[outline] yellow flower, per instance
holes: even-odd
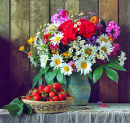
[[[90,22],[94,23],[92,24],[97,24],[99,22],[99,18],[97,16],[93,16],[90,20]]]
[[[32,36],[28,41],[28,45],[29,45],[34,42],[34,41],[36,38],[37,37],[32,38]]]
[[[21,46],[19,49],[19,51],[23,51],[24,50],[24,46]]]

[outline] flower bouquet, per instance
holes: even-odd
[[[100,20],[97,16],[93,16],[94,13],[89,12],[89,16],[84,16],[84,13],[82,12],[79,14],[69,15],[69,12],[65,10],[59,9],[58,12],[51,17],[51,23],[45,24],[38,29],[36,35],[32,39],[32,37],[28,40],[28,44],[33,46],[34,50],[29,52],[25,51],[24,46],[20,47],[19,51],[20,50],[28,54],[28,57],[34,66],[39,69],[38,74],[32,79],[33,87],[38,83],[39,85],[42,84],[42,76],[45,75],[45,79],[48,85],[55,80],[56,78],[58,82],[66,84],[66,76],[71,76],[73,72],[78,72],[82,75],[88,75],[92,79],[94,83],[99,80],[104,70],[109,78],[118,83],[118,74],[114,69],[124,71],[126,70],[123,67],[125,59],[126,61],[125,53],[121,51],[121,56],[118,56],[118,61],[112,56],[115,56],[120,47],[119,44],[113,41],[119,36],[120,32],[120,27],[113,21],[109,22],[106,24],[104,20]]]

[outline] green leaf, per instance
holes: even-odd
[[[88,75],[89,78],[92,79],[92,74],[91,71]]]
[[[23,109],[23,113],[27,115],[31,115],[32,113],[32,108],[26,104],[24,103]]]
[[[93,74],[93,79],[94,83],[98,81],[100,78],[103,72],[103,66],[100,66],[96,68]]]
[[[63,81],[63,72],[62,74],[59,70],[58,72],[57,75],[57,79],[61,84]]]
[[[114,69],[122,71],[126,71],[126,69],[119,65],[121,64],[115,59],[109,58],[110,63],[105,65],[106,67],[110,67]]]
[[[9,106],[9,104],[4,106],[0,109],[4,109],[8,110]]]
[[[63,75],[63,82],[66,86],[66,77],[67,76]]]
[[[42,85],[42,78],[41,76],[38,80],[38,84],[39,86]]]
[[[33,84],[32,83],[32,88],[34,88],[38,81],[40,77],[42,77],[43,74],[47,72],[50,67],[51,66],[46,66],[45,70],[44,68],[41,68],[39,72],[36,76],[34,76],[32,80]]]
[[[114,81],[118,83],[118,78],[119,80],[117,72],[110,68],[106,68],[105,66],[105,70],[108,77]]]
[[[45,73],[45,79],[47,83],[47,84],[51,84],[50,83],[54,78],[56,75],[58,71],[56,68],[54,71],[49,71]]]
[[[8,110],[10,114],[14,117],[19,116],[23,111],[23,107],[17,104],[10,104],[9,109]]]

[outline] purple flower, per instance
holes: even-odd
[[[73,72],[77,72],[77,67],[76,69],[75,62],[77,61],[72,60],[74,61],[71,61],[67,64],[72,67],[73,71]]]
[[[87,13],[91,14],[91,18],[93,14],[94,14],[96,13],[89,12]]]
[[[69,12],[65,10],[59,9],[58,10],[59,14],[57,14],[57,13],[52,16],[51,17],[51,21],[52,23],[56,22],[57,24],[57,22],[62,23],[70,19],[69,17],[68,19]]]

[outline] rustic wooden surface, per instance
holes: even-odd
[[[13,0],[11,0],[11,12],[10,19],[11,23],[10,36],[11,40],[10,38],[10,79],[11,93],[10,95],[11,99],[12,99],[21,95],[25,94],[30,86],[29,79],[29,59],[27,58],[27,54],[24,53],[19,51],[19,47],[23,45],[25,45],[26,50],[29,50],[29,48],[27,44],[27,41],[29,37],[29,1]]]
[[[114,103],[118,102],[118,84],[107,77],[105,73],[104,72],[100,80],[99,81],[99,100],[103,102],[109,103],[110,102]],[[106,22],[111,21],[115,21],[118,25],[118,0],[99,0],[99,17],[100,19],[104,19]]]
[[[44,24],[49,22],[49,0],[30,0],[30,37],[34,37],[36,32],[37,32],[37,29],[40,28],[41,24],[43,26]],[[30,80],[37,74],[37,70],[33,70],[31,69],[35,67],[30,64]],[[34,46],[30,45],[30,50],[33,51],[33,47]]]
[[[1,5],[0,10],[0,17],[1,15],[0,22],[0,57],[3,60],[0,60],[0,65],[1,69],[0,74],[0,97],[2,97],[2,103],[0,99],[0,107],[8,102],[14,98],[20,96],[29,89],[31,85],[30,81],[37,71],[31,69],[30,63],[27,55],[19,51],[19,46],[25,45],[26,51],[33,48],[27,44],[28,39],[34,36],[38,28],[45,23],[48,23],[54,13],[57,13],[57,9],[64,9],[68,10],[70,14],[81,13],[79,12],[84,12],[87,17],[89,12],[95,12],[95,15],[99,16],[101,19],[105,19],[107,21],[111,21],[113,20],[121,26],[121,33],[119,38],[119,42],[122,50],[126,52],[128,59],[126,62],[125,67],[127,70],[127,72],[119,72],[119,84],[116,83],[108,78],[104,72],[100,81],[95,84],[92,84],[92,91],[90,99],[90,102],[96,102],[99,100],[105,102],[130,102],[130,90],[129,92],[130,83],[129,85],[130,79],[129,75],[130,67],[129,61],[130,57],[130,50],[129,46],[130,34],[130,16],[129,12],[130,8],[130,0],[108,0],[110,1],[104,0],[46,0],[22,0],[24,1],[18,0],[11,0],[10,2],[7,0],[0,0]],[[3,92],[6,93],[6,97],[2,95]]]
[[[129,63],[130,59],[130,47],[129,49],[130,43],[130,0],[119,0],[119,23],[121,30],[120,36],[119,39],[119,43],[121,47],[121,50],[119,51],[123,51],[126,52],[127,59],[125,63],[125,66],[124,66],[127,70],[127,72],[119,72],[119,84],[118,82],[119,88],[118,87],[119,102],[125,103],[123,102],[130,102],[130,61]]]
[[[8,104],[10,100],[10,81],[9,83],[10,79],[9,79],[10,77],[10,71],[9,71],[10,66],[9,57],[10,59],[9,52],[10,54],[9,45],[9,28],[10,30],[9,25],[9,1],[7,0],[0,0],[0,6],[1,4],[0,11],[0,107],[6,105],[4,104]]]

